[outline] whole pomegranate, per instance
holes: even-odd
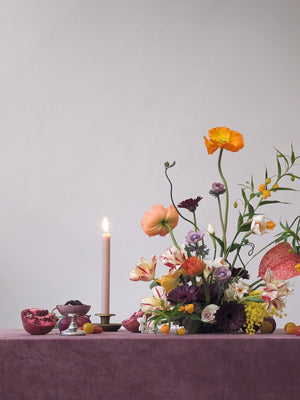
[[[61,318],[58,324],[58,327],[60,331],[62,331],[66,330],[69,326],[71,322],[71,318],[66,316],[62,318]],[[76,322],[78,326],[79,327],[83,326],[86,323],[91,323],[90,318],[86,315],[82,316],[81,316],[76,319]]]
[[[51,313],[47,310],[42,309],[38,308],[29,308],[31,309],[26,309],[21,312],[21,317],[24,329],[28,333],[34,335],[41,335],[49,333],[54,327],[57,321],[55,314]]]

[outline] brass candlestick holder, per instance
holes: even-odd
[[[117,331],[121,326],[121,324],[119,323],[110,323],[110,317],[115,316],[115,314],[108,314],[98,313],[94,315],[101,317],[100,318],[101,322],[100,324],[94,324],[94,325],[102,327],[104,331],[112,331],[110,332]]]

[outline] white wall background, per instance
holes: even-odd
[[[217,221],[216,204],[208,194],[212,182],[218,180],[215,155],[208,157],[202,138],[213,126],[226,126],[243,133],[246,147],[238,153],[226,153],[224,157],[224,171],[233,189],[231,196],[232,203],[239,194],[236,184],[246,181],[253,172],[257,185],[263,181],[265,165],[275,173],[274,146],[287,154],[293,141],[296,152],[300,153],[299,73],[300,69],[300,4],[298,0],[197,0],[84,0],[0,0],[0,73],[1,79],[0,102],[0,328],[21,328],[20,310],[32,306],[50,308],[71,298],[77,298],[92,305],[91,314],[100,312],[101,231],[100,222],[105,215],[110,219],[112,240],[111,291],[111,312],[118,314],[112,322],[120,322],[138,309],[141,298],[150,294],[147,283],[128,281],[128,274],[142,255],[149,259],[153,253],[158,255],[171,244],[168,238],[147,238],[141,229],[140,220],[153,203],[169,204],[169,188],[164,176],[163,162],[177,160],[176,170],[172,170],[177,202],[200,194],[205,196],[199,209],[199,222],[204,226],[210,221]],[[290,207],[270,208],[270,215],[276,222],[299,215],[299,193],[279,193],[280,200],[294,202]],[[288,319],[299,323],[300,279],[294,280],[296,292],[287,303]],[[182,241],[189,226],[182,224],[176,230],[178,241]],[[257,274],[258,260],[249,268],[254,280]],[[157,273],[167,272],[161,265]]]

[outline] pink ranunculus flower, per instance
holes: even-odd
[[[182,265],[184,261],[185,261],[187,257],[184,248],[185,245],[183,244],[180,249],[178,249],[174,246],[173,246],[165,251],[164,253],[160,255],[159,259],[163,264],[172,269]]]
[[[156,287],[152,288],[152,292],[153,296],[142,299],[142,301],[140,307],[142,311],[146,314],[151,314],[154,309],[157,309],[162,310],[167,308],[168,307],[167,296],[166,292],[164,288],[160,286],[154,286]]]
[[[145,258],[141,257],[140,261],[141,260],[129,274],[129,276],[130,280],[135,281],[150,281],[154,279],[155,277],[155,273],[157,261],[156,255],[152,255],[151,262],[149,263]]]
[[[133,332],[139,332],[140,324],[138,320],[138,319],[143,317],[144,316],[144,312],[142,310],[138,310],[140,311],[134,313],[127,319],[123,321],[122,322],[122,326],[127,330]]]
[[[267,304],[267,311],[271,311],[270,310],[273,305],[277,310],[281,311],[285,305],[285,301],[288,294],[292,292],[291,287],[287,281],[277,279],[273,279],[273,272],[268,268],[266,272],[264,278],[266,285],[262,290],[262,298]]]
[[[214,304],[209,304],[202,310],[201,315],[201,320],[206,323],[214,323],[215,321],[215,315],[216,311],[220,308],[218,305]]]

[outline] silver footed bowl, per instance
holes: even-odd
[[[91,307],[91,305],[56,305],[57,310],[64,316],[68,316],[70,314],[76,314],[79,316],[86,315],[90,309]]]

